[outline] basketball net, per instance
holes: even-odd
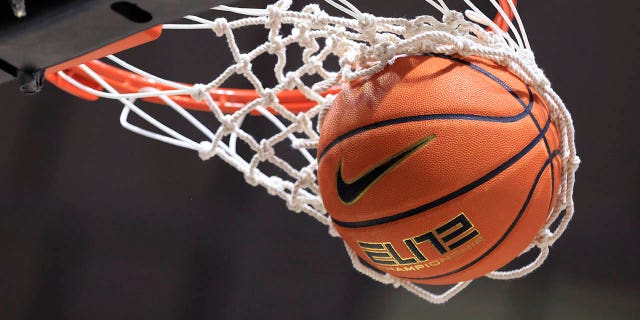
[[[572,196],[575,172],[579,163],[574,144],[574,130],[570,114],[535,61],[521,20],[511,0],[490,0],[497,10],[500,18],[494,22],[468,0],[464,1],[470,8],[463,13],[450,10],[442,0],[426,1],[443,15],[441,20],[427,14],[411,19],[378,17],[362,12],[345,0],[325,1],[346,13],[348,17],[331,16],[313,3],[299,11],[289,10],[293,0],[281,0],[263,9],[251,9],[222,6],[213,9],[233,12],[242,15],[237,20],[229,21],[223,18],[210,20],[195,16],[185,16],[186,23],[163,25],[164,30],[209,30],[226,41],[234,62],[208,83],[189,85],[164,79],[134,66],[112,55],[105,58],[136,75],[127,77],[128,82],[141,82],[133,91],[122,85],[119,72],[109,65],[95,61],[59,72],[53,76],[58,83],[74,90],[74,94],[116,100],[123,105],[120,120],[123,127],[136,133],[156,140],[196,151],[203,161],[217,156],[242,173],[247,183],[265,188],[268,193],[283,199],[290,211],[306,213],[328,227],[330,235],[338,237],[320,197],[316,177],[317,164],[313,150],[317,147],[323,116],[331,105],[342,83],[377,73],[399,56],[418,55],[425,53],[483,57],[506,67],[537,91],[544,100],[560,133],[563,171],[556,204],[549,214],[546,225],[526,250],[538,249],[538,256],[523,267],[508,271],[493,271],[485,276],[495,279],[511,279],[524,276],[539,267],[548,255],[550,246],[562,235],[574,212]],[[443,303],[465,288],[471,281],[458,283],[443,293],[437,294],[410,282],[371,269],[361,263],[354,251],[345,247],[355,269],[377,281],[406,289],[431,303]],[[162,123],[139,106],[143,100],[165,104],[203,135],[192,138]],[[268,29],[267,41],[248,51],[239,50],[234,32],[250,26],[261,26]],[[275,57],[276,86],[266,87],[252,69],[252,62],[263,54]],[[255,90],[246,90],[244,101],[220,92],[230,78],[239,75],[246,78]],[[274,133],[260,137],[244,124],[250,115],[261,115],[264,122],[272,125]],[[301,67],[288,66],[287,46],[301,46]],[[186,109],[207,109],[215,119],[215,125],[205,125]],[[128,121],[132,112],[149,124],[144,128]],[[332,69],[325,65],[329,58],[337,59],[339,67]]]

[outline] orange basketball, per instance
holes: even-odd
[[[476,278],[502,267],[520,254],[534,239],[543,226],[554,203],[561,174],[558,133],[545,104],[538,94],[507,69],[485,59],[431,54],[400,58],[376,75],[347,85],[338,96],[323,121],[318,149],[318,181],[324,204],[342,238],[369,267],[418,283],[431,284],[449,284]]]

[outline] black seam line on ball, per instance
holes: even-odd
[[[318,158],[319,162],[322,158],[332,147],[348,138],[367,131],[383,127],[405,123],[412,122],[417,122],[435,120],[466,120],[490,122],[500,122],[505,123],[518,121],[529,114],[532,106],[530,103],[524,111],[516,115],[507,117],[485,116],[466,114],[435,114],[412,116],[405,117],[386,120],[360,127],[341,135],[332,142],[323,150]]]
[[[403,279],[414,280],[426,280],[439,278],[451,275],[457,273],[466,269],[483,259],[498,247],[506,238],[517,224],[526,210],[540,180],[540,179],[546,168],[559,153],[559,150],[555,150],[547,159],[539,171],[524,203],[517,216],[505,232],[498,241],[480,256],[469,263],[457,269],[443,274],[427,277],[416,278],[402,277]]]
[[[552,198],[553,200],[553,196],[555,193],[555,167],[553,161],[550,162],[551,185],[551,190]],[[529,115],[536,127],[539,133],[542,129],[539,124],[533,113],[529,113]],[[546,151],[549,156],[551,155],[551,149],[545,134],[545,136],[543,136],[543,140]],[[549,204],[549,210],[551,207],[551,200]],[[548,117],[551,118],[551,114],[547,114]]]
[[[457,58],[449,56],[442,54],[438,54],[434,53],[429,55],[443,58],[452,60],[467,65],[477,71],[482,73],[501,85],[503,88],[507,89],[512,96],[516,99],[524,106],[523,102],[517,94],[501,80],[492,74],[478,66],[470,62]],[[555,167],[552,160],[550,163],[552,184],[552,195],[555,191]],[[539,132],[541,132],[542,128],[533,114],[529,109],[528,113],[534,124]],[[534,99],[533,94],[531,89],[527,84],[527,89],[529,97],[529,102],[528,106],[531,110],[533,103]],[[551,149],[548,142],[546,136],[543,136],[544,144],[548,155],[551,156]],[[552,115],[547,114],[548,118]]]
[[[549,117],[546,123],[544,129],[526,146],[519,152],[496,168],[486,174],[478,179],[440,198],[412,209],[402,212],[375,219],[351,222],[342,221],[334,219],[332,220],[336,225],[347,228],[359,228],[373,226],[387,223],[410,217],[431,209],[454,199],[472,190],[495,177],[515,163],[537,145],[548,129],[551,122]]]
[[[505,89],[524,107],[526,106],[523,100],[517,95],[515,91],[500,79],[488,71],[477,65],[465,60],[458,58],[450,56],[443,54],[431,53],[427,55],[429,55],[441,58],[450,60],[466,65],[488,77],[492,80],[496,82]],[[526,88],[529,88],[528,84]]]
[[[532,112],[529,112],[529,116],[534,124],[539,133],[542,129],[539,123],[535,117]],[[546,150],[548,155],[552,154],[551,153],[550,147],[546,138],[545,136],[544,138],[543,138]],[[529,96],[530,102],[534,99],[533,94],[529,87],[528,86]],[[547,111],[547,116],[551,118],[551,116]],[[553,166],[553,164],[550,165]]]
[[[527,84],[527,89],[530,95],[529,103],[525,104],[515,92],[514,90],[492,74],[478,66],[464,60],[443,55],[433,54],[428,55],[451,60],[466,65],[490,78],[492,80],[496,82],[515,98],[524,108],[523,112],[512,116],[486,116],[471,114],[433,114],[410,116],[385,120],[357,128],[341,135],[328,144],[318,157],[317,161],[320,162],[323,156],[332,148],[337,144],[348,138],[367,131],[387,126],[411,122],[435,120],[467,120],[491,122],[500,122],[505,123],[518,121],[530,113],[533,105],[532,93],[530,88]]]
[[[442,54],[431,53],[427,55],[429,55],[451,60],[467,65],[473,69],[480,72],[493,80],[499,84],[509,92],[526,110],[527,108],[531,109],[534,101],[533,93],[530,87],[527,84],[526,86],[528,93],[529,102],[527,106],[525,106],[521,98],[507,85],[501,80],[489,72],[474,64],[468,61]],[[539,124],[532,112],[528,112],[529,115],[537,129],[539,133],[542,129]],[[548,142],[545,135],[543,138],[544,144],[548,155],[551,155],[551,150]],[[553,174],[554,168],[553,162],[551,162],[552,180],[554,180]],[[546,115],[550,117],[549,113]],[[552,184],[552,189],[554,188]]]

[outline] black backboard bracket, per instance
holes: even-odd
[[[0,84],[16,80],[20,81],[19,87],[25,93],[36,93],[41,89],[45,69],[91,52],[129,36],[167,22],[174,21],[186,15],[198,13],[215,6],[232,2],[232,0],[141,0],[124,1],[103,0],[12,0],[0,4]]]

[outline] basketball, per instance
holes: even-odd
[[[528,247],[545,224],[556,199],[562,172],[558,132],[546,106],[539,94],[506,68],[483,58],[432,54],[399,58],[375,75],[346,84],[324,117],[318,148],[318,182],[323,203],[335,227],[347,245],[356,252],[363,263],[372,268],[416,283],[427,284],[450,284],[477,278],[505,266]]]

